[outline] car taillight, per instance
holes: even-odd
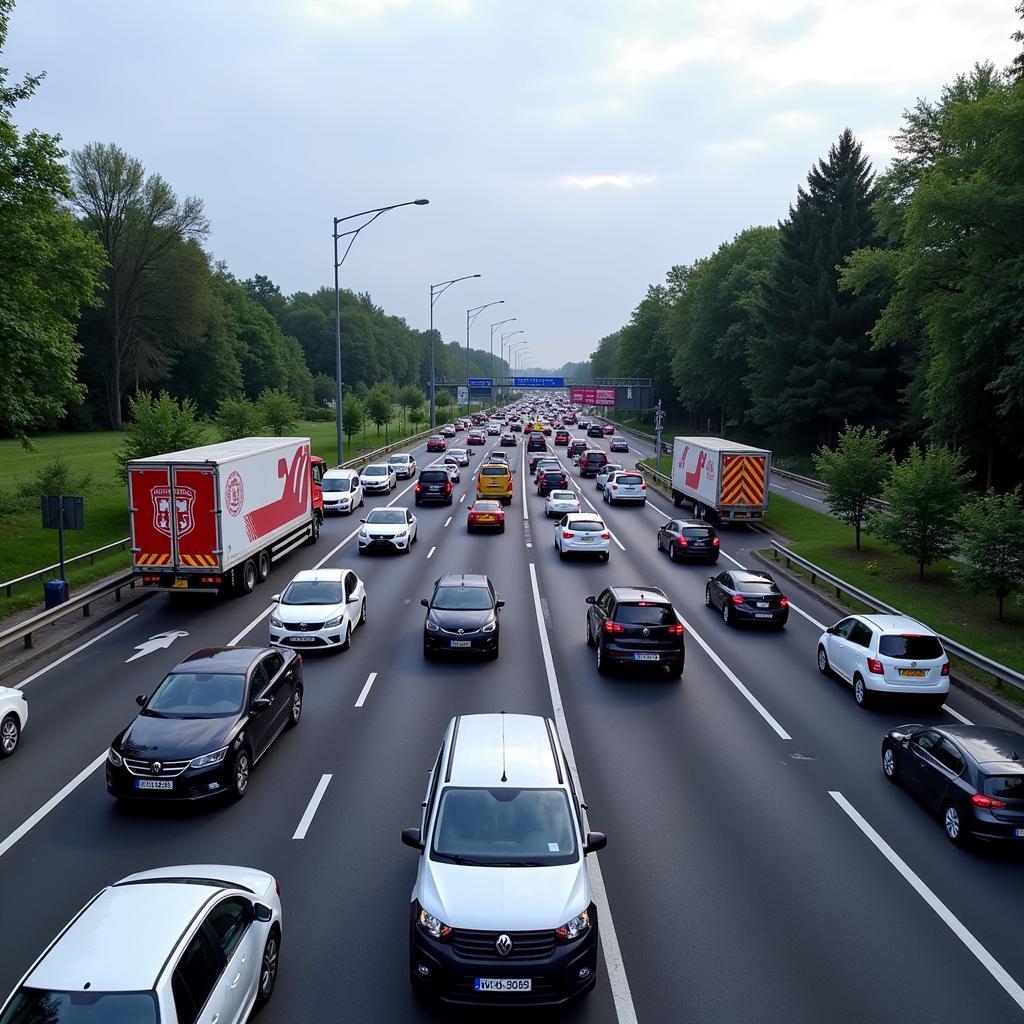
[[[712,539],[712,546],[716,547],[720,546],[720,540],[717,536],[713,538]]]
[[[742,605],[744,602],[744,597],[740,594],[734,594],[731,600],[734,605]]]
[[[784,596],[780,598],[780,607],[788,607],[789,603],[787,598]]]
[[[452,485],[450,481],[448,481],[445,486],[447,492],[451,492],[452,490]]]
[[[417,483],[415,489],[418,493],[422,491],[422,484],[418,482]]]
[[[684,547],[688,546],[688,541],[684,535],[680,535],[676,538],[678,546]]]
[[[950,663],[947,661],[942,664],[941,670],[941,676],[948,677],[950,674]]]
[[[646,490],[647,488],[646,482],[642,482],[641,484],[641,488],[642,490]]]
[[[867,658],[867,666],[870,673],[877,674],[884,674],[884,668],[880,660],[873,658]]]
[[[974,793],[971,798],[971,803],[978,807],[988,809],[997,809],[1006,807],[1006,803],[1002,800],[996,799],[980,793]]]
[[[611,485],[611,489],[613,490],[617,490],[618,489],[618,485],[616,483],[612,483]]]
[[[621,633],[625,632],[625,627],[621,624],[606,620],[604,623],[604,631],[607,633]]]
[[[296,661],[297,665],[301,667],[302,663],[302,657],[301,653],[296,652]]]
[[[684,630],[683,624],[675,624],[668,627],[668,631],[670,635],[682,635]]]
[[[563,530],[562,535],[564,539],[571,539],[574,535],[573,531]]]
[[[606,531],[601,534],[601,539],[609,540],[611,536],[610,534],[611,533]]]

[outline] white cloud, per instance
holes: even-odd
[[[558,178],[556,184],[561,187],[569,188],[588,189],[607,187],[613,187],[623,189],[629,189],[639,185],[651,184],[658,180],[656,175],[650,174],[643,174],[619,173],[615,174],[570,175]]]
[[[893,127],[873,127],[860,131],[853,131],[866,154],[870,156],[876,160],[880,158],[887,160],[896,156],[896,148],[892,138],[896,133]]]
[[[416,6],[421,8],[426,6],[443,9],[454,14],[463,14],[468,12],[472,0],[416,0],[415,6],[412,0],[306,0],[305,9],[307,14],[317,20],[335,22],[349,22],[376,17]]]
[[[796,132],[814,128],[821,124],[823,120],[822,115],[814,112],[794,110],[780,112],[771,116],[770,122],[786,130]]]
[[[740,155],[764,149],[765,145],[763,140],[749,138],[718,142],[712,142],[701,145],[702,152],[717,156],[731,156]]]

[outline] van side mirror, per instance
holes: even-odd
[[[365,524],[367,519],[363,518],[359,520],[361,524],[362,523]]]
[[[599,851],[607,846],[607,836],[601,832],[587,832],[586,839],[583,851],[585,855]]]
[[[254,903],[254,914],[256,921],[263,923],[271,922],[273,916],[271,908],[262,903]]]
[[[402,831],[401,837],[404,844],[420,851],[424,850],[424,844],[421,837],[421,830],[418,828],[407,828]]]

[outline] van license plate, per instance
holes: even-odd
[[[532,979],[528,978],[475,978],[475,991],[480,992],[530,992],[532,988]]]
[[[926,674],[925,670],[919,669],[908,669],[900,668],[899,671],[900,676],[914,678],[924,678]]]
[[[173,781],[169,780],[139,779],[135,779],[135,788],[141,790],[169,790],[173,789]]]
[[[660,661],[660,655],[656,653],[634,653],[634,661]]]
[[[172,585],[174,589],[187,589],[189,585],[189,581],[187,577],[178,576],[174,580]]]
[[[450,640],[450,646],[454,648],[468,648],[472,646],[472,642],[468,640]]]

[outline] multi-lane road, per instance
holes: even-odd
[[[589,860],[598,884],[604,952],[597,989],[556,1017],[580,1022],[979,1022],[1024,1021],[1024,964],[1019,927],[1024,888],[1020,857],[1011,851],[958,851],[945,840],[939,821],[879,771],[880,737],[899,722],[964,720],[1007,725],[996,713],[955,692],[942,713],[895,706],[861,712],[845,687],[815,669],[815,639],[835,614],[801,591],[782,634],[731,630],[702,603],[708,567],[675,565],[656,550],[655,531],[673,509],[655,491],[645,508],[607,508],[590,480],[572,483],[605,516],[615,538],[609,563],[560,562],[552,546],[553,528],[524,471],[522,445],[514,451],[516,491],[504,536],[467,535],[465,510],[474,495],[473,467],[464,471],[454,506],[419,508],[419,541],[409,556],[356,558],[357,516],[328,519],[318,545],[295,551],[253,595],[231,601],[148,599],[81,651],[81,638],[25,672],[32,716],[19,752],[0,766],[0,997],[81,904],[105,883],[149,866],[188,862],[244,863],[267,869],[281,879],[285,929],[278,991],[259,1019],[267,1023],[478,1020],[482,1017],[417,1002],[407,983],[408,904],[417,854],[400,844],[400,829],[417,823],[424,782],[446,723],[453,714],[503,710],[554,716],[567,734],[594,827],[609,834],[608,848]],[[232,806],[118,808],[105,793],[102,765],[108,742],[137,711],[134,699],[191,649],[220,644],[265,644],[271,595],[295,572],[316,565],[352,565],[367,584],[369,618],[346,653],[305,659],[305,706],[300,728],[283,736],[256,767],[247,798]],[[599,676],[584,637],[585,598],[610,583],[659,585],[669,593],[685,622],[687,659],[683,678]],[[488,572],[504,600],[500,660],[468,664],[423,661],[420,599],[443,571]],[[764,537],[739,529],[723,531],[721,567],[744,563]],[[150,637],[169,631],[185,635],[129,662]],[[413,504],[410,482],[372,504]],[[126,945],[146,942],[146,922],[141,920]]]

